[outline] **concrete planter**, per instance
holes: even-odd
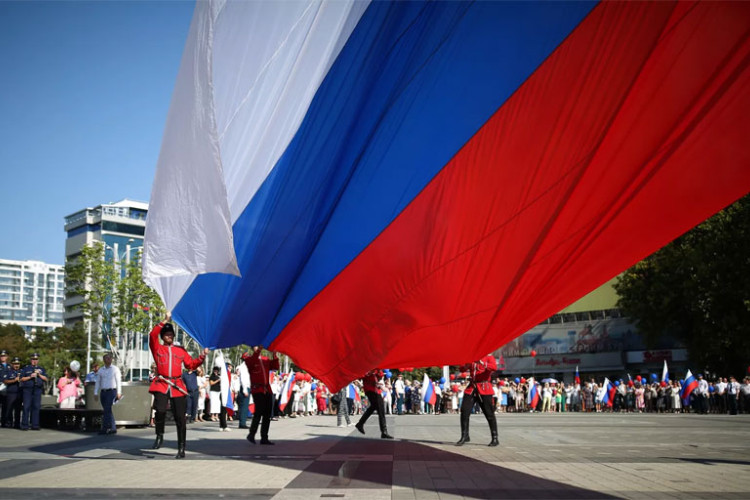
[[[146,382],[135,381],[133,382],[122,382],[122,389],[123,398],[113,406],[113,410],[116,425],[121,426],[129,425],[133,426],[140,425],[149,425],[151,414],[151,395],[148,391],[150,383]],[[94,384],[87,384],[85,387],[85,406],[87,410],[102,410],[100,399],[94,397]]]

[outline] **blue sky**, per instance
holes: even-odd
[[[194,7],[193,1],[53,2],[23,2],[0,0],[0,192],[1,227],[0,259],[37,260],[55,264],[64,264],[64,217],[80,209],[126,198],[148,201],[170,99]]]

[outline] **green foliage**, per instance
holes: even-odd
[[[109,346],[100,344],[102,338],[108,338],[112,344],[116,344],[119,336],[127,331],[142,334],[148,332],[156,321],[164,315],[165,309],[158,295],[143,282],[139,255],[134,255],[129,262],[125,259],[118,262],[105,259],[105,248],[103,242],[95,242],[91,245],[84,247],[78,257],[65,263],[67,297],[81,297],[80,303],[75,307],[83,313],[85,321],[90,322],[92,329],[92,342],[97,351]]]
[[[618,305],[625,314],[637,320],[639,329],[652,345],[663,335],[670,335],[684,342],[696,369],[725,374],[743,375],[750,356],[750,240],[750,196],[746,196],[628,270],[621,277],[615,288],[620,297]]]
[[[28,340],[23,329],[17,325],[0,325],[0,348],[8,350],[11,358],[17,356],[21,359],[21,365],[24,366],[29,363],[30,355],[35,352],[40,356],[40,366],[44,367],[51,377],[58,377],[62,375],[64,367],[69,365],[70,361],[85,359],[87,337],[80,325],[72,329],[62,327],[50,332],[37,331],[33,336],[33,341]]]
[[[21,359],[22,363],[27,363],[30,346],[26,338],[23,328],[15,324],[9,324],[7,325],[0,325],[0,349],[5,349],[9,354],[9,362],[13,357],[17,356]]]
[[[69,260],[65,265],[66,283],[66,294],[68,298],[75,297],[80,297],[81,301],[73,308],[82,312],[85,321],[90,322],[92,330],[92,340],[98,349],[102,347],[98,340],[111,333],[111,323],[112,304],[111,300],[117,277],[117,273],[113,262],[104,259],[104,246],[102,242],[95,242],[91,245],[83,247],[79,256],[73,260]]]
[[[115,332],[129,331],[134,332],[149,332],[158,319],[164,316],[165,311],[162,301],[156,292],[145,284],[142,277],[140,254],[128,262],[121,261],[121,268],[116,280],[116,296],[111,317]]]

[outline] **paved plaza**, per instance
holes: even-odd
[[[250,445],[245,439],[246,432],[232,422],[232,432],[218,432],[218,423],[191,424],[188,429],[188,454],[185,460],[175,460],[176,429],[169,426],[163,449],[152,451],[153,428],[120,429],[114,437],[81,432],[0,430],[0,499],[25,498],[268,498],[281,499],[344,498],[377,499],[518,498],[522,499],[633,498],[750,498],[750,416],[602,414],[510,414],[498,415],[501,446],[492,449],[486,446],[490,439],[487,423],[481,415],[471,416],[471,443],[460,448],[453,445],[459,436],[458,415],[387,416],[388,426],[396,441],[379,440],[376,415],[369,420],[364,437],[353,428],[336,428],[333,415],[273,421],[270,435],[276,446]]]

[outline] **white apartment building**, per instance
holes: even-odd
[[[37,261],[23,261],[0,259],[0,324],[18,324],[29,334],[37,330],[50,331],[63,325],[64,279],[64,267]]]

